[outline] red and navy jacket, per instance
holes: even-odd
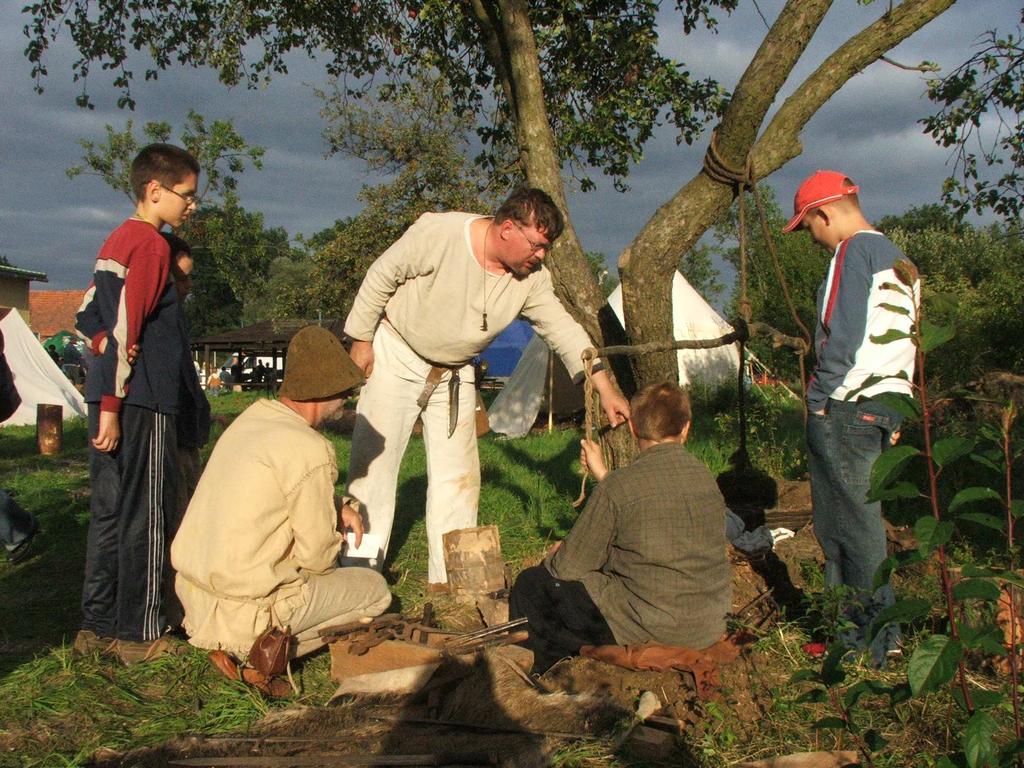
[[[86,293],[76,319],[76,331],[90,343],[97,357],[88,373],[85,389],[85,401],[99,404],[102,411],[119,412],[123,403],[171,414],[178,412],[182,358],[185,354],[180,322],[180,308],[170,270],[170,249],[168,243],[150,223],[130,218],[112,232],[100,249],[92,283]],[[128,363],[127,350],[137,343],[141,349],[133,365]],[[108,340],[104,353],[98,355],[98,347],[104,337]]]

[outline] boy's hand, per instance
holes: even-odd
[[[588,471],[599,481],[603,480],[609,471],[605,463],[599,443],[591,440],[582,439],[580,442],[581,446],[580,457],[581,466]]]
[[[346,503],[341,506],[339,510],[339,528],[342,533],[347,529],[351,529],[355,535],[355,547],[358,548],[361,544],[363,533],[363,523],[361,514],[350,505]]]
[[[372,342],[368,341],[353,340],[350,349],[349,354],[354,363],[362,370],[366,378],[369,379],[374,365],[374,355],[372,346]]]
[[[119,421],[119,414],[111,411],[101,411],[99,418],[99,426],[97,436],[91,440],[93,446],[98,450],[102,452],[113,452],[118,446],[121,435]]]
[[[134,344],[128,348],[127,357],[129,364],[134,364],[140,349],[138,344]],[[107,337],[105,336],[99,343],[98,348],[101,356],[105,351],[107,346]]]

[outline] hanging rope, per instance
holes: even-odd
[[[703,166],[704,173],[714,181],[734,187],[737,199],[739,226],[740,286],[739,305],[740,319],[734,323],[735,331],[714,339],[653,342],[637,345],[620,345],[586,349],[583,354],[585,373],[585,432],[587,440],[593,440],[595,418],[600,419],[595,401],[592,378],[594,361],[598,358],[616,355],[635,356],[684,349],[709,349],[735,343],[739,345],[740,363],[738,370],[739,449],[736,454],[738,465],[748,466],[746,400],[744,382],[745,344],[755,334],[769,336],[775,346],[786,346],[795,350],[799,358],[800,374],[806,418],[806,389],[807,383],[805,357],[811,346],[811,335],[800,318],[790,294],[768,223],[764,205],[757,187],[752,159],[748,153],[743,169],[731,166],[722,158],[717,145],[717,128],[712,133]],[[746,193],[748,189],[753,195],[764,241],[767,245],[774,271],[793,322],[800,332],[800,337],[787,335],[767,324],[753,321],[748,291],[749,262],[747,252]],[[584,468],[580,495],[572,505],[578,509],[584,502],[589,471]]]
[[[591,441],[593,438],[595,415],[598,420],[600,415],[597,415],[594,401],[593,372],[593,366],[596,355],[590,355],[594,348],[589,348],[583,352],[584,371],[585,375],[584,386],[585,419],[584,426],[586,440]],[[581,479],[581,487],[579,496],[573,503],[574,508],[579,509],[585,501],[586,493],[586,483],[590,473],[588,466],[584,466]]]
[[[721,157],[717,143],[717,128],[712,133],[704,161],[704,172],[712,180],[735,187],[738,200],[740,259],[740,312],[744,320],[751,324],[751,310],[747,292],[748,278],[747,233],[745,212],[746,206],[745,193],[748,189],[753,196],[758,214],[764,241],[768,248],[776,278],[782,291],[791,319],[800,332],[800,338],[787,336],[763,324],[759,324],[765,329],[769,329],[776,344],[783,344],[796,350],[800,358],[802,375],[804,370],[804,356],[811,346],[811,335],[799,316],[789,290],[788,284],[782,271],[774,239],[770,230],[764,205],[757,185],[751,157],[748,156],[742,171],[730,166]],[[801,375],[802,384],[806,387],[806,378]]]

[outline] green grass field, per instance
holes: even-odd
[[[15,567],[0,559],[0,766],[72,766],[85,765],[98,747],[121,749],[155,744],[184,733],[211,734],[241,729],[263,717],[270,707],[323,704],[333,690],[328,678],[328,657],[323,653],[297,666],[302,695],[270,706],[242,685],[226,681],[213,672],[201,651],[130,668],[100,658],[72,660],[69,647],[80,622],[78,602],[89,513],[89,492],[85,424],[66,422],[64,454],[56,457],[37,456],[33,428],[6,428],[0,432],[0,484],[39,518],[42,530],[33,545],[33,556]],[[524,561],[537,558],[551,541],[564,535],[576,517],[570,502],[579,492],[577,431],[562,430],[511,441],[487,436],[480,443],[483,484],[479,522],[499,525],[505,559],[518,571]],[[422,440],[413,438],[399,478],[398,507],[387,574],[397,600],[394,610],[413,613],[423,605],[426,576],[426,543],[422,516],[426,487]],[[752,418],[752,455],[774,474],[799,474],[799,411],[790,409],[772,423],[763,415]],[[715,416],[710,407],[696,416],[690,448],[716,472],[724,468],[736,443],[734,422],[728,412]],[[214,411],[221,419],[213,435],[256,397],[248,394],[214,398]],[[341,488],[349,451],[349,438],[327,433],[337,448]],[[609,765],[591,760],[584,749],[579,761],[567,754],[565,764]]]

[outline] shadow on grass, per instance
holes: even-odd
[[[548,486],[549,493],[561,499],[572,500],[578,496],[580,485],[580,477],[573,468],[579,454],[578,442],[571,440],[558,452],[546,458],[539,458],[521,445],[511,440],[493,442],[493,447],[502,459],[497,465],[489,465],[483,469],[483,484],[506,490],[521,501],[523,509],[530,513],[537,535],[544,540],[564,535],[575,521],[577,516],[570,504],[560,505],[553,519],[546,520],[544,514],[546,507],[539,504],[538,494],[543,493],[537,483]],[[524,467],[532,476],[532,483],[523,472]],[[518,467],[519,472],[509,470],[513,467]]]
[[[47,649],[72,640],[81,620],[79,605],[89,511],[88,476],[85,444],[86,434],[84,424],[65,425],[64,453],[55,457],[41,457],[36,454],[34,433],[31,428],[0,434],[0,485],[10,490],[20,505],[37,518],[40,529],[33,542],[30,556],[16,567],[4,562],[0,566],[0,617],[0,678]]]

